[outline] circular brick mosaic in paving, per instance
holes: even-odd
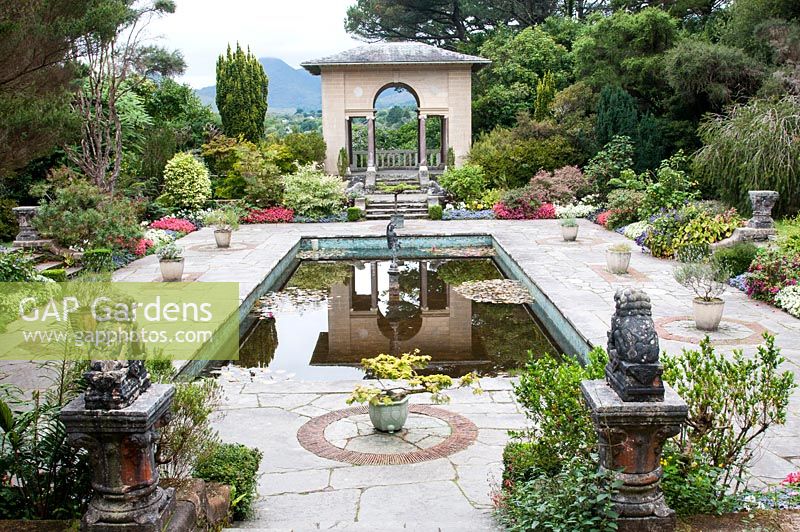
[[[218,248],[215,243],[201,244],[197,244],[187,247],[188,250],[213,253],[221,253],[255,249],[257,245],[233,241],[228,248]]]
[[[416,463],[442,458],[467,448],[477,439],[478,428],[466,417],[443,409],[425,405],[409,405],[409,419],[404,429],[394,434],[381,433],[374,429],[369,419],[367,406],[363,406],[339,410],[311,419],[300,428],[297,434],[298,441],[305,449],[323,458],[359,465],[394,465]]]
[[[662,339],[698,344],[707,336],[711,339],[712,343],[716,345],[739,345],[743,344],[754,345],[761,343],[763,333],[768,330],[756,322],[750,322],[723,317],[718,330],[712,332],[702,331],[696,328],[693,316],[678,316],[674,317],[663,318],[656,321],[656,330]]]

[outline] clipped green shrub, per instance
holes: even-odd
[[[459,168],[449,168],[439,177],[438,181],[441,186],[461,200],[466,202],[479,199],[487,186],[488,181],[482,167],[478,165],[466,165]]]
[[[216,445],[208,455],[200,458],[193,472],[193,476],[208,481],[223,483],[232,487],[231,499],[234,519],[241,520],[249,516],[252,512],[252,506],[256,497],[257,479],[258,470],[263,453],[257,449],[240,444],[223,443]]]
[[[67,282],[67,277],[66,270],[62,268],[52,269],[42,271],[41,274],[42,276],[50,279],[56,282]]]
[[[441,220],[443,213],[443,209],[441,205],[436,204],[436,205],[429,206],[428,211],[429,218],[432,220]]]
[[[296,174],[284,176],[284,205],[294,211],[296,215],[307,216],[313,218],[317,218],[332,214],[340,210],[345,201],[345,182],[339,177],[326,174],[318,169],[316,165],[311,164],[300,167]]]
[[[349,222],[355,222],[360,221],[363,215],[362,210],[357,207],[349,207],[347,210],[347,218]]]
[[[112,271],[115,269],[112,256],[112,250],[104,248],[87,250],[83,255],[82,261],[83,267],[86,271],[93,272],[105,272]]]
[[[167,164],[164,171],[163,193],[159,199],[160,203],[172,207],[194,209],[200,209],[211,197],[211,183],[208,169],[203,162],[194,157],[191,153],[183,152],[175,155]]]
[[[758,247],[752,243],[748,242],[742,242],[729,247],[717,249],[714,253],[714,259],[722,266],[725,271],[729,272],[731,276],[737,276],[748,271],[750,265],[757,255]]]

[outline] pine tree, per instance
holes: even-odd
[[[231,137],[241,136],[250,141],[257,142],[263,138],[265,129],[264,121],[267,110],[268,79],[261,64],[248,48],[246,54],[237,42],[236,51],[232,52],[229,45],[225,55],[220,55],[217,64],[217,83],[216,102],[221,117],[224,134]]]
[[[637,139],[638,117],[635,98],[621,87],[607,85],[602,89],[597,107],[596,126],[597,141],[599,145],[606,145],[614,136],[626,136],[632,139]]]
[[[537,83],[536,96],[534,106],[534,118],[539,121],[543,120],[550,116],[550,111],[549,107],[555,97],[556,89],[554,77],[551,71],[546,71],[542,77]]]

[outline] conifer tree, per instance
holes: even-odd
[[[635,98],[621,87],[607,85],[602,89],[597,107],[596,126],[596,137],[599,145],[606,145],[614,136],[626,136],[632,139],[637,139],[638,115]]]
[[[537,83],[536,96],[534,104],[534,118],[539,121],[543,120],[551,115],[549,107],[555,97],[556,91],[555,79],[551,71],[547,70]]]
[[[226,54],[219,57],[216,70],[217,82],[216,102],[222,122],[223,132],[230,137],[242,137],[255,143],[263,138],[265,130],[264,120],[267,110],[268,78],[261,64],[248,48],[245,53],[237,42],[235,53],[228,47]]]

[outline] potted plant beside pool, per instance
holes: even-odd
[[[727,286],[727,281],[730,276],[726,268],[712,257],[704,258],[682,263],[675,267],[674,276],[677,282],[693,291],[696,296],[693,301],[693,311],[696,328],[703,331],[716,331],[719,327],[724,308],[724,300],[720,297],[724,292]]]
[[[183,250],[172,242],[159,249],[158,254],[160,268],[163,281],[168,282],[177,282],[182,280],[184,268],[184,259],[182,255]]]
[[[204,220],[206,224],[215,228],[214,234],[217,248],[229,248],[230,246],[232,232],[239,229],[240,215],[239,210],[232,207],[225,207],[211,211],[206,215]]]
[[[565,218],[560,223],[562,236],[564,241],[575,241],[577,237],[578,233],[579,227],[575,218]]]
[[[402,429],[408,417],[408,396],[413,394],[430,393],[432,401],[437,404],[449,402],[449,397],[441,392],[451,387],[455,384],[452,378],[443,374],[421,375],[417,371],[426,369],[432,357],[420,354],[416,352],[403,354],[398,357],[382,354],[370,359],[362,359],[361,364],[365,369],[369,378],[377,379],[378,385],[358,385],[347,400],[347,404],[360,403],[368,403],[370,420],[378,431],[392,433]],[[458,387],[473,387],[475,393],[481,393],[476,374],[470,373],[458,379]]]
[[[607,268],[610,273],[619,275],[628,273],[631,257],[631,246],[626,243],[621,243],[609,247],[606,252],[606,258]]]

